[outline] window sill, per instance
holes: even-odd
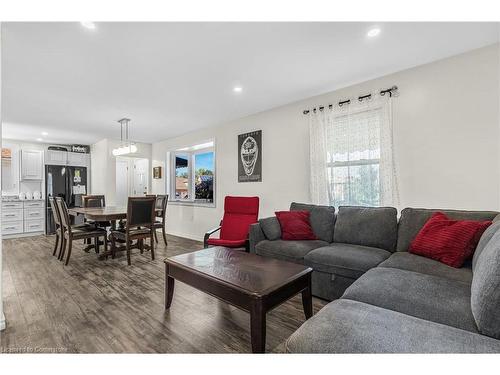
[[[170,200],[169,199],[168,204],[182,206],[202,207],[207,208],[215,208],[216,206],[215,202],[211,203],[206,203],[191,201],[174,200]]]

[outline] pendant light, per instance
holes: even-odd
[[[135,153],[137,152],[137,146],[129,140],[129,125],[130,119],[126,118],[123,118],[117,121],[120,125],[121,132],[120,133],[120,147],[116,148],[111,151],[114,156],[120,156]],[[123,131],[125,127],[125,141],[123,135]]]

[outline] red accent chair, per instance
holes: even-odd
[[[204,234],[204,245],[206,249],[209,245],[216,246],[222,246],[232,248],[238,248],[245,247],[246,251],[249,251],[249,244],[248,237],[250,225],[258,222],[259,204],[259,197],[246,197],[226,196],[224,204],[224,215],[219,227],[213,229]],[[220,230],[220,238],[210,238],[211,235]]]

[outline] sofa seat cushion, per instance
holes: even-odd
[[[265,240],[260,242],[255,246],[256,254],[264,256],[299,263],[303,263],[304,256],[314,249],[328,245],[327,242],[319,240],[313,240],[293,241],[277,240],[273,241]]]
[[[452,280],[459,281],[470,284],[472,281],[472,270],[468,267],[456,268],[448,266],[440,262],[417,255],[406,252],[396,252],[378,266],[380,267],[395,268],[430,275],[437,276]]]
[[[335,224],[333,242],[353,244],[378,248],[390,251],[394,251],[396,246],[397,238],[397,227],[398,225],[396,208],[388,207],[366,207],[340,206]]]
[[[346,290],[342,298],[354,300],[370,304],[435,322],[474,332],[478,332],[471,310],[471,287],[469,283],[464,283],[430,275],[392,268],[378,267],[367,272]]]
[[[498,353],[500,349],[500,341],[485,336],[417,318],[408,315],[359,302],[350,300],[340,299],[330,303],[302,325],[286,342],[286,351],[293,353]]]
[[[390,252],[382,249],[371,247],[341,243],[333,243],[328,246],[315,249],[308,253],[304,259],[304,263],[315,270],[319,271],[351,278],[357,278],[386,259],[392,254]]]

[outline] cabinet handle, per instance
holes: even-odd
[[[7,214],[4,216],[9,217],[16,217],[16,214]]]
[[[6,227],[5,230],[14,230],[18,228],[15,227]]]

